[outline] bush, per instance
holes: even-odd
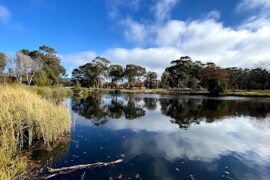
[[[39,86],[50,86],[51,84],[49,79],[47,75],[44,71],[41,71],[37,72],[33,79],[33,84]]]
[[[219,95],[219,94],[224,92],[226,88],[226,82],[225,82],[221,80],[217,77],[214,77],[208,80],[208,89],[211,95],[215,95],[213,96]]]

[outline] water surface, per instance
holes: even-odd
[[[201,96],[150,95],[127,95],[93,94],[86,98],[74,97],[68,100],[73,119],[71,138],[69,143],[58,148],[51,153],[36,157],[50,160],[49,166],[59,167],[90,163],[101,161],[112,161],[124,157],[124,163],[115,166],[92,170],[82,170],[67,174],[57,176],[53,179],[80,179],[85,172],[85,179],[105,179],[121,177],[125,179],[185,179],[196,178],[194,179],[270,179],[270,99],[225,97],[219,98],[209,98]]]

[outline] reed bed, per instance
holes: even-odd
[[[46,87],[33,86],[29,87],[31,90],[44,98],[50,100],[63,100],[69,96],[73,94],[73,92],[70,88],[60,87]]]
[[[58,105],[43,98],[33,92],[33,91],[26,87],[17,85],[15,86],[0,86],[0,179],[16,179],[27,167],[25,158],[20,155],[24,148],[38,142],[49,147],[57,142],[58,138],[64,135],[70,131],[71,117],[67,107],[62,104]]]

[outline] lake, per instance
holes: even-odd
[[[70,141],[58,147],[50,153],[34,152],[34,158],[43,161],[49,160],[49,166],[55,168],[80,164],[86,164],[101,161],[112,161],[123,158],[125,162],[114,166],[90,170],[85,169],[57,176],[51,179],[81,179],[82,175],[86,179],[115,179],[119,178],[126,179],[159,179],[163,180],[180,179],[263,179],[270,179],[270,99],[264,98],[251,98],[229,97],[212,98],[201,96],[188,96],[141,94],[123,94],[119,95],[105,94],[93,94],[85,98],[79,97],[72,97],[66,101],[72,114],[72,129]]]

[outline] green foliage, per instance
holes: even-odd
[[[98,57],[97,57],[91,62],[93,63],[88,63],[77,68],[73,70],[72,75],[73,81],[77,81],[84,87],[100,87],[102,82],[107,75],[108,66],[110,62],[104,58]]]
[[[38,86],[49,86],[51,84],[49,79],[46,73],[47,72],[45,72],[41,70],[42,71],[38,71],[34,77],[33,79],[33,83]]]
[[[223,92],[224,92],[225,88],[224,83],[221,82],[218,78],[219,77],[214,77],[208,80],[208,89],[211,95],[218,95]]]
[[[227,86],[228,78],[228,74],[226,70],[221,68],[217,67],[210,66],[205,68],[202,75],[202,81],[207,88],[211,95],[218,95],[226,90]]]
[[[117,81],[122,80],[124,76],[124,70],[122,66],[118,65],[112,65],[109,67],[109,71],[108,74],[111,79],[112,79],[112,83],[116,83],[115,82],[117,83]]]
[[[145,83],[146,87],[151,89],[156,88],[157,88],[157,74],[156,72],[152,72],[150,71],[146,73],[144,77],[145,77]]]
[[[163,73],[161,79],[161,87],[166,89],[167,88],[171,87],[170,86],[169,82],[170,84],[170,73],[166,71],[164,72]]]
[[[124,74],[128,81],[130,86],[133,86],[133,84],[135,81],[140,79],[146,72],[145,68],[142,67],[137,65],[129,64],[127,65],[126,66],[125,72]]]
[[[75,90],[76,89],[81,88],[81,85],[79,81],[77,79],[74,85]]]
[[[180,57],[180,59],[175,60],[170,63],[173,65],[165,69],[165,71],[162,76],[162,85],[163,87],[180,88],[189,88],[196,89],[198,84],[199,84],[199,79],[201,78],[201,74],[204,66],[200,61],[197,61],[193,62],[191,58],[187,56],[183,56],[185,57]]]
[[[46,74],[46,75],[50,82],[50,85],[55,85],[60,83],[63,75],[64,76],[66,75],[66,71],[64,67],[60,64],[61,59],[57,56],[56,51],[52,48],[44,45],[44,46],[39,47],[39,50],[30,51],[28,50],[20,50],[22,51],[26,54],[30,56],[31,58],[39,60],[41,63],[42,61],[42,69]]]

